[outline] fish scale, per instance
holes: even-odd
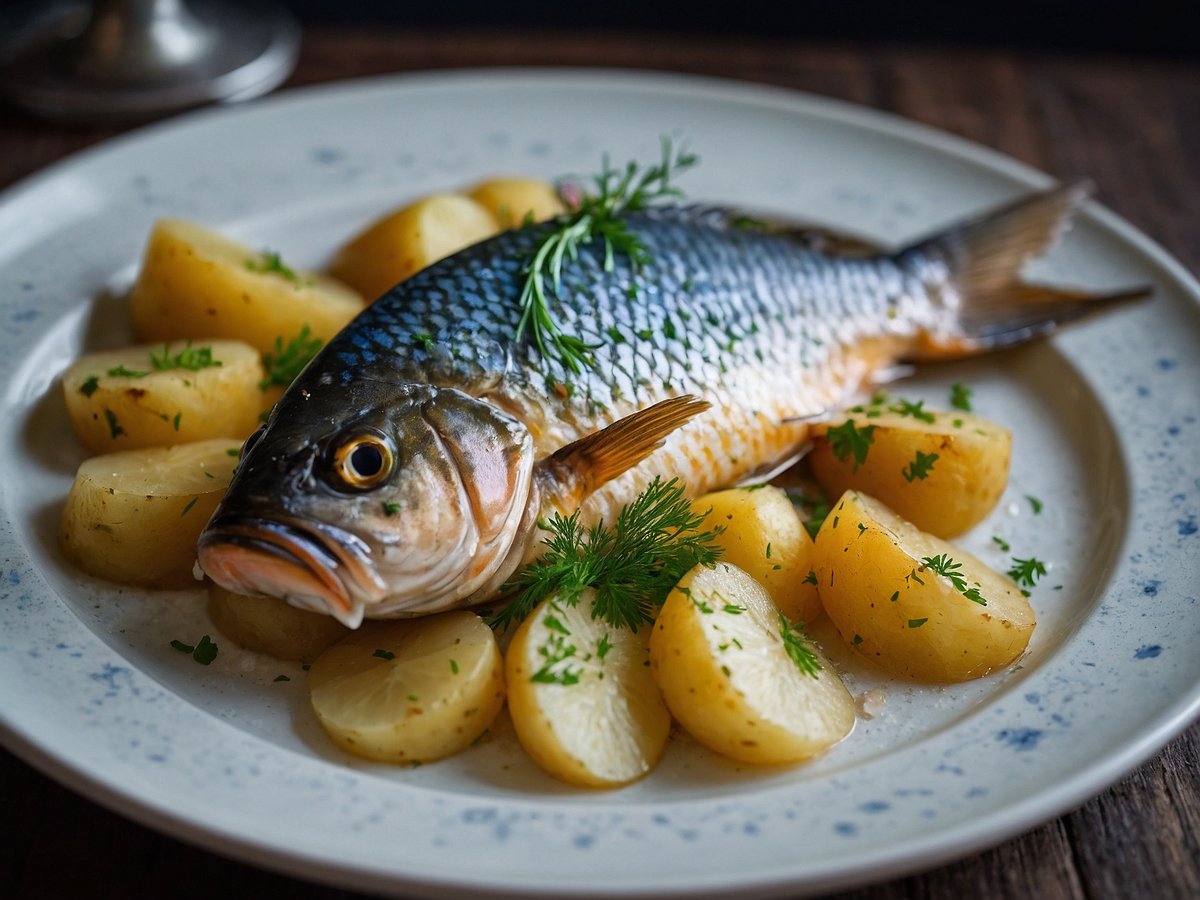
[[[737,481],[789,455],[804,439],[808,427],[796,417],[809,417],[842,401],[865,377],[866,362],[858,359],[855,348],[867,338],[902,341],[936,322],[927,280],[888,256],[868,260],[824,256],[789,237],[730,227],[723,216],[688,208],[658,209],[626,217],[630,229],[645,246],[650,260],[639,269],[619,253],[606,272],[602,243],[595,241],[565,264],[554,310],[564,329],[592,346],[592,364],[575,373],[556,358],[542,358],[531,340],[515,340],[526,262],[555,226],[533,226],[496,237],[419,272],[375,302],[328,349],[344,367],[342,378],[367,377],[455,387],[499,401],[531,427],[540,457],[662,399],[691,393],[709,400],[714,408],[666,439],[666,445],[642,465],[598,491],[584,506],[584,519],[610,516],[656,475],[682,477],[695,492]],[[888,309],[905,309],[905,315],[888,315]],[[417,337],[431,335],[430,347]]]

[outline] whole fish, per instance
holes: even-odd
[[[900,361],[956,357],[1019,343],[1137,291],[1094,296],[1023,283],[1017,276],[1026,260],[1046,250],[1087,191],[1068,186],[1034,196],[891,253],[866,256],[822,253],[794,235],[741,226],[731,213],[687,207],[655,207],[623,216],[624,224],[646,249],[644,260],[608,254],[598,239],[565,263],[556,297],[563,328],[590,345],[590,363],[577,370],[517,333],[522,288],[531,256],[560,225],[554,222],[507,232],[430,266],[383,295],[322,350],[277,404],[264,427],[248,440],[230,490],[199,541],[200,566],[218,583],[237,592],[278,596],[357,627],[363,619],[424,614],[485,601],[539,551],[542,516],[580,509],[585,524],[612,517],[656,476],[681,478],[692,495],[767,474],[794,459],[805,445],[811,419],[843,406],[862,386]]]

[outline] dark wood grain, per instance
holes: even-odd
[[[1061,178],[1088,176],[1097,183],[1102,201],[1160,242],[1192,271],[1200,269],[1200,63],[1117,57],[1073,57],[890,46],[820,45],[798,41],[591,34],[324,30],[306,35],[300,65],[288,86],[408,70],[477,66],[608,66],[661,69],[732,77],[804,90],[870,105],[974,139]],[[1135,772],[1076,811],[979,855],[917,875],[838,896],[845,900],[988,898],[992,900],[1108,900],[1200,897],[1200,725],[1194,725]],[[146,829],[75,795],[0,750],[0,896],[19,898],[172,897],[257,896],[322,900],[359,896],[222,859]],[[0,188],[122,131],[118,127],[50,127],[10,110],[0,110]]]

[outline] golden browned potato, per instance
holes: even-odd
[[[844,421],[816,427],[809,462],[815,478],[831,497],[853,489],[877,498],[923,530],[942,537],[954,537],[974,527],[992,511],[1006,487],[1011,453],[1011,433],[1004,427],[965,412],[927,412],[921,404],[886,400],[852,409]]]
[[[167,344],[138,346],[116,351],[87,354],[79,358],[62,376],[64,396],[71,423],[85,446],[94,453],[178,444],[222,437],[244,439],[257,427],[262,404],[263,370],[259,353],[250,345],[237,341],[220,340],[195,343],[180,341]]]
[[[1032,607],[1015,582],[995,572],[971,554],[915,527],[877,500],[850,490],[835,504],[817,536],[815,558],[819,592],[828,615],[853,648],[891,674],[932,682],[956,682],[979,677],[1013,663],[1025,650],[1037,621]]]
[[[714,751],[743,762],[766,765],[803,761],[839,742],[852,730],[855,719],[854,701],[819,648],[781,614],[765,590],[749,574],[723,562],[713,567],[698,566],[683,578],[665,601],[654,627],[650,643],[651,668],[672,714],[693,737]]]
[[[330,616],[293,607],[279,598],[242,595],[228,590],[210,581],[208,587],[210,617],[221,632],[245,649],[269,655],[278,659],[305,662],[311,662],[330,646],[347,635],[350,630]]]
[[[822,609],[815,585],[810,577],[813,542],[791,501],[783,490],[773,486],[765,485],[720,491],[701,496],[692,503],[692,512],[705,517],[700,530],[724,528],[715,541],[724,549],[722,560],[738,567],[752,576],[766,589],[782,612],[793,622],[811,622],[821,615]]]
[[[365,306],[362,297],[353,289],[327,276],[287,266],[276,254],[255,251],[202,226],[175,218],[157,221],[149,237],[140,272],[130,294],[130,314],[134,335],[141,341],[228,338],[245,341],[262,353],[271,352],[278,338],[287,343],[307,327],[312,336],[327,343]]]
[[[330,273],[373,300],[414,273],[437,261],[499,232],[500,228],[491,212],[478,202],[461,194],[444,193],[427,196],[374,222],[339,250],[330,267]]]
[[[240,442],[219,439],[163,448],[149,448],[119,452],[93,457],[80,465],[60,521],[59,541],[62,551],[78,566],[91,574],[123,584],[163,588],[182,588],[196,585],[193,574],[197,539],[229,484],[236,462]]]
[[[456,611],[410,620],[367,623],[321,654],[311,666],[307,678],[312,708],[331,739],[346,751],[365,758],[385,762],[416,764],[432,761],[464,750],[487,729],[504,704],[504,662],[491,629],[475,613]]]
[[[470,197],[490,210],[501,228],[508,229],[520,226],[526,221],[541,222],[562,214],[566,210],[552,184],[534,179],[514,178],[495,178],[482,182],[470,191]]]
[[[663,753],[670,729],[670,715],[647,665],[650,627],[633,632],[626,628],[616,628],[592,617],[594,591],[585,591],[575,606],[560,604],[553,597],[544,601],[527,617],[515,634],[506,655],[508,701],[513,724],[521,744],[543,769],[566,782],[591,787],[615,787],[642,777],[655,766]]]

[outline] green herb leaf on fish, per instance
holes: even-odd
[[[594,347],[578,337],[565,332],[552,307],[561,286],[563,265],[577,258],[582,247],[596,240],[603,241],[605,271],[614,271],[616,254],[625,255],[637,268],[649,261],[648,250],[638,237],[631,232],[621,218],[623,214],[643,209],[657,201],[682,196],[671,178],[695,165],[698,158],[693,154],[673,148],[671,140],[663,139],[661,162],[644,169],[632,160],[622,169],[613,169],[605,156],[601,173],[594,178],[596,193],[580,196],[570,212],[558,218],[556,227],[535,250],[527,265],[519,301],[522,313],[515,335],[519,342],[529,335],[544,358],[557,358],[569,370],[577,373],[592,362],[591,353]]]
[[[260,389],[264,390],[274,385],[286,387],[290,385],[321,348],[323,344],[322,340],[312,336],[309,326],[304,324],[297,336],[285,343],[282,335],[275,338],[273,351],[263,355],[263,366],[267,376],[260,382]]]
[[[596,589],[593,616],[614,627],[635,628],[652,622],[657,609],[678,580],[697,564],[713,565],[723,551],[715,542],[718,531],[697,531],[705,517],[693,513],[683,485],[676,479],[666,482],[656,477],[641,495],[621,510],[612,528],[601,522],[586,531],[580,524],[578,511],[565,517],[558,513],[540,525],[550,534],[544,541],[547,550],[540,559],[528,565],[505,587],[517,594],[510,604],[493,619],[493,625],[507,627],[523,620],[543,598],[553,594],[558,602],[573,606],[586,588]]]

